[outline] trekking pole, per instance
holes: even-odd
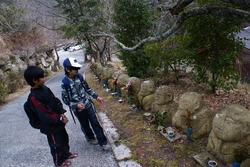
[[[73,112],[70,106],[70,104],[68,105],[69,107],[69,109],[74,122],[76,124],[75,118],[74,117]],[[66,90],[66,92],[68,97],[69,103],[70,101],[70,97],[69,90]]]
[[[74,122],[76,125],[76,122],[73,114],[72,111],[71,107],[69,105],[69,109]]]

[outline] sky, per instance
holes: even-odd
[[[239,33],[239,37],[243,38],[247,38],[244,40],[245,46],[246,48],[250,49],[250,26],[249,26],[245,28]]]

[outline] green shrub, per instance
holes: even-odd
[[[8,88],[8,93],[13,93],[19,88],[23,86],[23,77],[20,73],[12,72],[8,72],[7,77],[7,81],[6,79],[7,83],[6,81]]]
[[[154,121],[157,127],[158,126],[162,126],[166,127],[167,125],[171,123],[171,116],[166,112],[157,112],[155,115],[155,121]]]
[[[142,39],[146,37],[150,34],[150,28],[152,24],[152,21],[150,7],[147,2],[148,1],[142,0],[114,0],[114,13],[113,17],[115,25],[114,29],[113,29],[117,39],[123,43],[128,46],[132,46],[138,43]],[[121,50],[121,54],[119,57],[123,62],[124,66],[126,67],[127,71],[130,76],[143,77],[148,73],[148,69],[150,61],[149,56],[145,54],[143,48],[140,48],[135,51],[131,52]]]
[[[145,53],[150,56],[149,57],[150,62],[149,67],[151,71],[151,76],[153,77],[157,76],[156,77],[160,79],[164,79],[164,76],[171,75],[169,74],[173,75],[175,80],[178,81],[180,76],[180,70],[181,72],[180,66],[186,65],[188,61],[187,60],[187,56],[190,52],[188,50],[184,48],[184,44],[185,36],[183,35],[177,35],[172,37],[171,37],[163,41],[154,43],[147,44],[144,49]],[[158,76],[154,75],[158,73]]]

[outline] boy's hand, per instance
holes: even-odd
[[[80,102],[80,103],[77,104],[78,110],[79,111],[85,109],[85,105],[84,104]]]
[[[104,99],[101,97],[97,97],[97,101],[101,103],[102,105],[104,103]]]
[[[62,114],[61,117],[61,121],[65,124],[69,121],[67,117],[65,116],[67,115]]]

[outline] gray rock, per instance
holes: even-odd
[[[145,111],[150,111],[155,98],[155,95],[154,94],[150,94],[150,95],[144,97],[142,101],[142,106]]]
[[[138,94],[138,98],[140,103],[142,104],[142,101],[144,97],[154,93],[155,91],[155,86],[153,81],[149,80],[145,81],[143,81],[141,85],[140,92]]]
[[[235,150],[241,149],[245,150],[250,153],[250,114],[249,110],[248,110],[242,106],[234,104],[235,105],[230,105],[223,109],[220,113],[216,114],[213,121],[212,130],[209,136],[207,147],[208,150],[214,154],[219,158],[224,160],[229,163],[230,163],[235,159],[234,154]]]
[[[201,95],[195,92],[186,92],[188,93],[184,93],[181,97],[179,101],[179,109],[188,110],[191,112],[195,112],[201,105]]]
[[[126,74],[121,73],[123,74],[119,75],[118,79],[118,83],[120,87],[122,87],[126,86],[127,82],[128,84],[129,76]]]
[[[155,92],[155,103],[158,105],[163,105],[168,103],[172,101],[173,101],[174,95],[172,91],[169,87],[165,86],[160,86],[162,87],[157,88]]]
[[[138,93],[140,91],[141,85],[141,80],[139,78],[135,77],[130,77],[129,80],[131,83],[131,91],[135,93]]]
[[[176,113],[175,114],[172,119],[172,121],[173,125],[181,128],[185,131],[189,125],[193,128],[193,137],[195,138],[199,138],[207,134],[209,134],[212,127],[212,123],[213,115],[211,111],[206,107],[202,105],[201,99],[201,95],[197,93],[193,92],[187,92],[182,95],[179,101],[179,106]]]
[[[249,167],[250,165],[250,159],[247,159],[241,163],[241,167]]]

